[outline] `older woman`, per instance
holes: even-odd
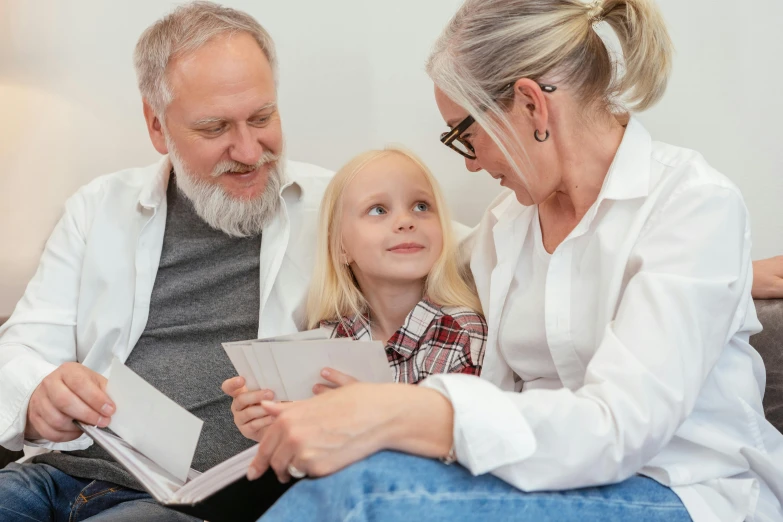
[[[285,481],[291,475],[330,476],[296,483],[263,520],[631,520],[780,520],[783,516],[783,437],[764,419],[761,400],[765,382],[763,362],[747,341],[759,328],[751,297],[750,232],[746,208],[739,190],[695,152],[655,142],[632,113],[646,109],[663,96],[670,69],[671,45],[661,15],[651,0],[608,0],[587,5],[575,0],[467,0],[444,31],[428,64],[439,109],[450,129],[441,140],[463,156],[470,171],[484,170],[511,191],[495,200],[475,233],[471,266],[490,328],[483,376],[448,375],[429,378],[421,386],[352,384],[297,404],[261,403],[277,420],[267,429],[249,475],[256,476],[270,467]],[[594,27],[603,20],[617,33],[624,57],[623,75]]]

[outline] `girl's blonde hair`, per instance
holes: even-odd
[[[662,16],[653,0],[466,0],[441,34],[428,60],[427,71],[437,87],[453,101],[466,110],[487,133],[521,177],[523,169],[513,157],[528,158],[510,123],[506,109],[510,96],[507,87],[521,78],[527,78],[569,88],[585,108],[605,108],[611,112],[642,111],[656,103],[664,94],[671,69],[673,47]],[[595,27],[604,21],[616,34],[622,49],[622,56],[613,58]]]
[[[368,313],[368,304],[360,290],[351,270],[342,260],[341,229],[343,194],[346,188],[359,173],[372,162],[396,154],[407,158],[418,166],[432,189],[443,238],[443,249],[426,279],[424,295],[436,305],[466,307],[480,313],[481,307],[477,295],[461,272],[457,260],[457,246],[449,211],[437,181],[423,162],[412,152],[398,146],[391,146],[381,150],[371,150],[353,158],[336,173],[326,189],[321,206],[315,267],[307,302],[307,322],[309,328],[315,328],[323,321],[338,321],[357,315]]]

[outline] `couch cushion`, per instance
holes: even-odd
[[[763,358],[766,367],[767,377],[766,390],[764,400],[764,407],[767,418],[779,431],[783,432],[783,300],[756,300],[756,306],[758,317],[764,328],[762,332],[752,337],[750,341]]]

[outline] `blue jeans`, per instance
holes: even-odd
[[[158,504],[146,493],[126,488],[106,482],[76,478],[45,464],[21,464],[13,463],[0,470],[0,522],[51,521],[58,522],[99,521],[174,521],[191,522],[197,519],[166,508]]]
[[[524,493],[491,475],[475,477],[459,465],[446,466],[438,461],[391,452],[382,452],[326,478],[301,480],[290,489],[258,522],[314,520],[362,522],[366,521],[407,522],[424,519],[433,522],[489,521],[532,521],[593,522],[602,521],[665,522],[684,522],[692,520],[678,497],[668,488],[646,477],[636,476],[616,485],[557,492]]]

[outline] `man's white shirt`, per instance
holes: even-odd
[[[100,177],[85,186],[67,201],[64,215],[48,240],[37,271],[8,322],[0,330],[0,445],[18,450],[25,444],[60,450],[76,450],[88,447],[92,440],[85,436],[70,442],[24,441],[27,408],[31,395],[43,378],[63,363],[76,361],[103,375],[107,374],[113,357],[126,360],[145,328],[163,243],[166,219],[166,191],[172,164],[165,155],[159,162],[146,168],[130,169]],[[304,303],[314,260],[319,206],[332,172],[313,165],[288,161],[285,167],[285,178],[280,192],[281,208],[262,234],[260,257],[260,281],[259,338],[295,332],[303,324]]]

